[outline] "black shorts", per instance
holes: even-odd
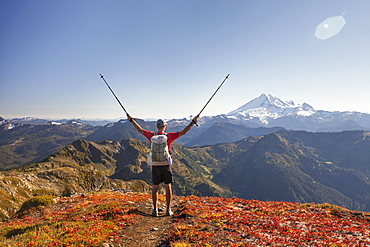
[[[173,177],[172,170],[169,164],[165,166],[152,166],[152,180],[154,185],[158,185],[163,182],[166,184],[173,183]]]

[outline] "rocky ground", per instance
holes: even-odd
[[[169,236],[169,232],[172,228],[173,216],[165,216],[165,210],[163,209],[159,211],[159,217],[151,217],[151,210],[152,210],[150,202],[147,202],[139,205],[138,209],[136,223],[124,229],[118,234],[122,236],[121,242],[117,243],[111,243],[110,246],[119,247],[135,247],[139,246],[154,247],[163,247],[168,246],[165,240]],[[108,244],[105,246],[108,247]]]

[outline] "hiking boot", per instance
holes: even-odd
[[[173,214],[173,213],[171,209],[172,208],[168,208],[166,211],[166,215],[168,216],[172,216]]]
[[[157,209],[153,209],[151,216],[156,217],[158,216],[158,210]]]

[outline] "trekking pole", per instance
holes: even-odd
[[[224,83],[229,77],[230,74],[227,74],[227,75],[219,86],[213,94],[208,101],[201,110],[197,116],[198,118],[200,115],[212,99],[214,96],[218,91]],[[195,124],[198,126],[196,123]]]
[[[107,86],[118,102],[126,114],[128,117],[129,115],[124,107],[120,101],[111,88],[101,73],[100,76],[104,81]]]

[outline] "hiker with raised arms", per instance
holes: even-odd
[[[148,157],[148,163],[152,168],[152,197],[153,207],[152,216],[158,216],[158,204],[157,206],[159,185],[163,182],[165,187],[166,195],[166,215],[171,216],[173,213],[171,209],[173,176],[171,167],[172,161],[170,153],[170,148],[173,141],[185,134],[190,130],[193,125],[197,123],[199,116],[194,117],[192,120],[182,131],[176,132],[165,133],[166,125],[167,127],[165,120],[161,119],[157,120],[156,127],[157,125],[157,132],[149,131],[144,129],[129,115],[127,115],[128,121],[132,122],[133,126],[151,142],[151,149],[150,153]]]
[[[191,122],[181,131],[177,132],[165,133],[166,123],[162,118],[157,121],[157,127],[158,131],[154,132],[143,129],[128,113],[102,74],[100,76],[116,99],[127,116],[128,121],[132,122],[135,128],[151,142],[151,149],[148,158],[148,164],[152,166],[152,176],[153,184],[152,189],[153,209],[152,216],[158,216],[158,211],[157,202],[159,186],[163,181],[166,192],[166,204],[167,208],[166,213],[168,215],[172,215],[171,207],[172,195],[172,190],[173,176],[171,167],[172,161],[170,153],[170,147],[172,142],[189,131],[194,124],[197,125],[198,118],[209,103],[224,83],[229,77],[229,73],[225,78],[201,110],[197,116],[193,118]]]

